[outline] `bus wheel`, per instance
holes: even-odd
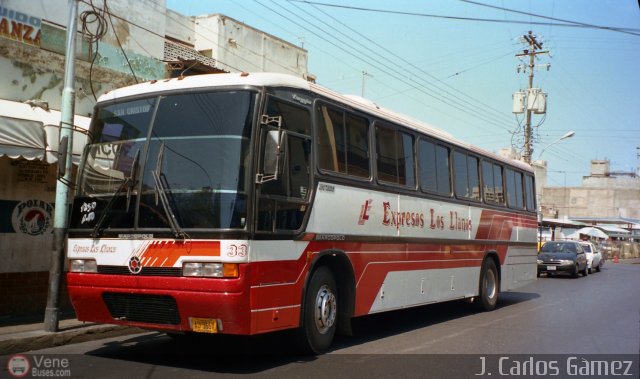
[[[474,302],[480,310],[487,311],[493,310],[496,306],[498,298],[499,288],[499,280],[496,266],[493,259],[486,259],[483,263],[480,278],[478,301]]]
[[[325,266],[321,266],[313,273],[306,292],[303,312],[302,323],[300,330],[300,338],[303,348],[307,351],[313,353],[321,353],[327,350],[331,344],[336,331],[337,313],[337,298],[336,283],[330,270]]]

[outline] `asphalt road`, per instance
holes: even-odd
[[[516,292],[502,293],[499,308],[492,312],[478,314],[465,303],[457,302],[433,305],[360,318],[354,321],[355,337],[338,337],[332,351],[322,356],[298,356],[287,332],[258,337],[208,338],[176,341],[161,333],[153,332],[64,346],[27,353],[35,357],[42,356],[69,360],[64,371],[57,372],[75,377],[96,378],[187,378],[251,376],[281,378],[422,377],[480,377],[479,373],[515,376],[527,373],[533,376],[553,375],[558,370],[556,377],[568,376],[584,362],[598,358],[607,361],[631,359],[635,361],[631,377],[638,377],[638,355],[640,351],[640,265],[607,263],[602,272],[575,279],[568,277],[542,277],[535,283]],[[4,358],[0,376],[7,375]]]

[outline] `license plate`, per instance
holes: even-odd
[[[218,333],[217,323],[217,319],[199,318],[189,317],[190,324],[192,331],[196,332],[209,333]]]
[[[556,270],[556,266],[547,266],[547,271],[554,271]]]

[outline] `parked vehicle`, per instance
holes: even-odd
[[[569,241],[551,241],[545,243],[542,247],[538,259],[538,277],[542,273],[547,273],[549,276],[559,272],[571,274],[574,278],[578,277],[580,272],[584,276],[588,275],[587,257],[581,244],[577,242]]]
[[[601,253],[597,249],[593,243],[585,241],[580,243],[586,255],[589,273],[593,273],[594,271],[599,272],[601,271],[601,268],[604,262],[603,261]]]

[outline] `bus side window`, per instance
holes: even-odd
[[[486,161],[482,161],[483,190],[485,202],[489,203],[504,204],[503,182],[502,167],[499,165]]]
[[[535,193],[534,179],[533,177],[529,175],[525,175],[525,186],[526,206],[527,210],[531,211],[535,211],[535,197],[534,193]]]
[[[512,208],[519,209],[524,209],[523,187],[522,178],[522,173],[515,171],[511,169],[506,169],[505,171],[507,194],[507,205]]]
[[[444,195],[450,195],[451,191],[449,161],[449,148],[435,144],[427,140],[421,139],[419,145],[418,152],[420,172],[420,182],[423,191],[427,191]]]
[[[369,178],[370,174],[368,132],[369,128],[368,121],[364,118],[339,110],[334,109],[326,105],[320,105],[317,109],[318,120],[317,137],[319,163],[319,169],[361,178]]]
[[[489,202],[492,203],[496,202],[496,197],[497,199],[495,188],[494,177],[493,164],[484,160],[482,163],[483,191],[485,202]]]
[[[494,182],[496,198],[496,202],[501,203],[499,204],[504,204],[505,200],[504,190],[503,185],[503,170],[502,166],[495,164],[493,167],[494,173],[493,178],[494,176]]]
[[[385,126],[377,125],[376,130],[377,168],[379,181],[410,187],[415,187],[415,170],[413,140],[413,136],[407,133],[401,132]]]
[[[478,167],[478,158],[471,156],[459,151],[455,151],[453,156],[454,158],[454,171],[455,193],[457,198],[465,198],[475,200],[480,200],[479,174]]]

